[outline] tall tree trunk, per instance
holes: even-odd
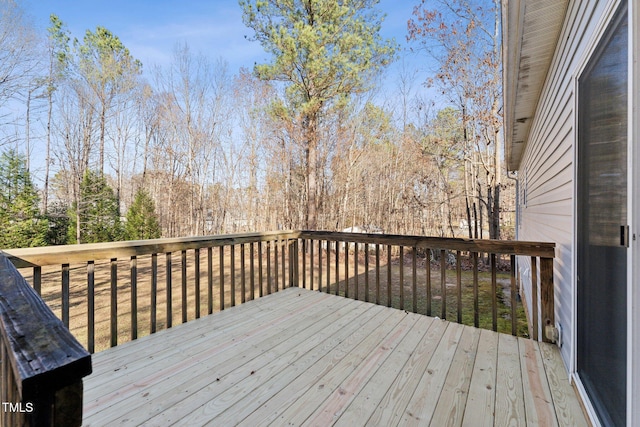
[[[106,117],[106,107],[103,102],[100,115],[100,143],[99,156],[100,172],[100,176],[104,176],[104,157],[105,139]]]
[[[26,103],[25,134],[25,146],[26,168],[27,172],[30,172],[30,121],[31,99],[32,91],[33,90],[29,89]]]
[[[43,213],[46,214],[48,210],[48,192],[49,184],[50,166],[51,160],[50,156],[51,138],[51,132],[52,114],[53,106],[52,91],[49,87],[47,91],[48,95],[48,104],[46,132],[46,143],[45,174],[45,178],[43,192]]]
[[[307,209],[306,228],[310,230],[317,230],[317,184],[318,180],[317,149],[318,142],[317,129],[317,113],[311,113],[306,115],[304,122],[305,127],[306,161],[306,170],[308,186],[307,191]]]

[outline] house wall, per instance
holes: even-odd
[[[592,47],[595,34],[606,10],[607,2],[572,0],[568,7],[563,28],[559,38],[553,60],[542,91],[518,173],[520,180],[520,195],[521,206],[517,239],[523,240],[556,242],[556,258],[554,264],[555,308],[556,325],[560,325],[562,332],[562,342],[561,353],[567,369],[571,369],[573,333],[573,272],[574,254],[573,250],[575,175],[574,163],[576,139],[575,124],[575,76],[583,64],[587,50]],[[520,259],[519,267],[527,303],[531,306],[531,290],[528,286],[530,274],[529,259]]]

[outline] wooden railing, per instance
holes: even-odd
[[[75,339],[68,330],[27,283],[5,256],[0,251],[0,374],[1,378],[0,395],[0,426],[80,426],[82,419],[82,378],[91,373],[91,356]]]
[[[32,268],[31,278],[34,288],[59,314],[63,324],[84,342],[90,352],[114,346],[125,340],[133,340],[142,334],[154,333],[158,330],[172,327],[178,317],[182,323],[201,316],[204,308],[208,314],[298,283],[293,277],[297,272],[293,259],[299,233],[287,231],[230,235],[120,242],[9,250],[7,255],[17,268]],[[50,266],[54,267],[52,272],[43,270]],[[130,274],[121,274],[126,267]],[[179,264],[174,262],[179,255]]]
[[[533,305],[528,308],[529,335],[538,340],[538,318],[545,325],[553,325],[553,267],[554,245],[545,243],[434,238],[430,237],[309,231],[283,231],[259,233],[23,249],[7,251],[9,259],[27,275],[36,290],[91,353],[166,328],[213,312],[292,286],[327,292],[498,330],[505,321],[510,322],[510,333],[518,334],[517,308],[523,306],[518,300],[515,263],[517,256],[531,257]],[[486,303],[491,317],[489,324],[483,323]],[[499,270],[502,266],[509,272],[507,280]],[[489,283],[489,290],[483,294],[483,282]]]
[[[498,261],[507,258],[510,294],[508,299],[511,333],[518,336],[518,320],[517,309],[519,302],[516,270],[516,260],[518,256],[531,258],[531,307],[522,306],[527,315],[528,335],[536,340],[551,341],[544,334],[540,335],[538,330],[554,323],[553,261],[556,244],[550,243],[515,241],[479,240],[399,235],[365,234],[315,231],[302,231],[300,235],[303,257],[301,261],[302,277],[301,287],[328,292],[431,315],[463,323],[463,308],[472,312],[472,325],[482,327],[479,289],[480,275],[490,275],[490,328],[498,331],[499,310]],[[471,288],[472,307],[463,307],[464,288]],[[359,262],[350,263],[349,256],[357,260],[362,256],[365,274],[359,274]],[[405,261],[410,256],[411,279],[407,280]],[[418,265],[421,257],[423,282],[418,284]],[[393,267],[394,260],[398,265],[396,272],[397,285],[394,284]],[[313,268],[318,272],[307,279],[307,268]],[[487,273],[481,273],[479,265],[485,259]],[[339,280],[342,260],[344,264],[343,281]],[[449,298],[453,298],[454,310],[449,310],[450,304]],[[335,281],[330,279],[332,263]],[[462,264],[465,259],[467,264],[464,275]],[[455,279],[455,283],[449,283],[451,273]],[[332,253],[331,257],[326,254],[328,247]],[[322,281],[323,271],[327,281]],[[381,269],[381,261],[387,265]],[[386,276],[381,278],[383,269]],[[542,327],[538,323],[542,319]]]

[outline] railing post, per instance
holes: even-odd
[[[540,258],[540,281],[541,319],[543,323],[543,330],[542,337],[544,342],[553,342],[546,337],[544,329],[547,326],[555,326],[554,303],[553,267],[553,258]]]
[[[4,255],[0,255],[0,374],[2,378],[0,396],[3,406],[0,416],[0,424],[8,426],[79,426],[82,421],[82,378],[91,373],[91,356],[71,334],[62,321],[57,318],[33,288],[29,286],[20,274]]]

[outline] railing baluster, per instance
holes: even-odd
[[[446,250],[441,250],[440,262],[441,278],[441,318],[445,320],[447,316],[446,309],[447,302],[446,287]]]
[[[539,338],[539,321],[538,310],[539,312],[538,303],[538,291],[537,268],[537,257],[533,256],[531,258],[531,279],[532,301],[532,319],[533,339],[537,341]]]
[[[307,285],[306,276],[306,271],[307,249],[307,241],[306,239],[302,239],[302,288],[305,289],[307,288],[306,283]]]
[[[354,280],[355,284],[354,293],[354,299],[359,300],[359,254],[358,249],[359,243],[354,243]]]
[[[326,292],[331,294],[330,289],[330,245],[331,243],[328,239],[326,242],[326,270],[327,274],[326,285]]]
[[[196,248],[194,251],[194,272],[195,278],[194,276],[195,282],[195,318],[197,319],[201,317],[201,310],[200,277],[200,249]]]
[[[293,284],[295,287],[299,287],[300,280],[299,261],[299,240],[295,238],[293,246],[294,250],[294,277],[295,283]]]
[[[187,306],[187,251],[182,249],[181,254],[181,295],[182,323],[186,323],[188,319]]]
[[[208,314],[213,314],[213,248],[208,246],[207,251],[207,310]]]
[[[236,291],[235,286],[235,265],[236,267],[235,258],[235,245],[231,244],[230,247],[230,302],[230,306],[233,307],[236,305],[235,302],[236,294],[235,296]]]
[[[151,258],[151,270],[152,278],[151,276],[150,305],[150,329],[151,333],[155,333],[157,326],[157,280],[158,276],[157,265],[157,253],[152,253]]]
[[[288,285],[289,288],[293,286],[293,278],[295,271],[294,262],[296,258],[296,250],[294,242],[290,240],[285,240],[285,247],[287,251],[288,256],[287,257],[287,263],[289,272],[289,276]],[[284,256],[284,249],[282,253]],[[284,261],[283,264],[284,266]]]
[[[271,242],[267,241],[269,242],[266,242],[267,246],[267,295],[272,293],[271,292]]]
[[[497,272],[496,265],[496,254],[491,252],[490,256],[491,270],[491,287],[492,311],[492,330],[497,332],[497,281],[496,276]]]
[[[93,354],[95,351],[95,284],[94,261],[87,261],[87,287],[88,291],[87,296],[87,323],[88,351]]]
[[[462,286],[461,263],[461,251],[456,251],[456,271],[457,301],[457,323],[462,323]]]
[[[349,246],[349,242],[345,242],[345,268],[344,272],[345,292],[345,297],[349,299]]]
[[[339,242],[335,240],[335,295],[339,295],[339,283],[340,279],[339,268]]]
[[[479,300],[478,277],[478,255],[477,251],[472,253],[473,267],[473,290],[474,312],[474,326],[479,328]]]
[[[255,247],[253,242],[251,242],[249,247],[250,253],[250,258],[249,256],[250,262],[250,300],[254,300],[255,298]]]
[[[245,303],[246,301],[246,275],[245,260],[246,262],[245,253],[245,245],[244,243],[240,245],[241,265],[241,303]]]
[[[376,256],[375,265],[375,269],[376,289],[375,302],[378,306],[380,303],[380,245],[376,243],[375,248],[375,258]]]
[[[274,241],[274,284],[275,292],[279,292],[279,269],[278,265],[279,261],[279,241],[275,240],[277,241]]]
[[[281,257],[282,279],[282,284],[281,289],[285,290],[286,286],[286,277],[287,279],[286,272],[286,253],[285,253],[288,246],[287,243],[289,242],[286,240],[281,240],[282,249],[281,250]]]
[[[137,327],[137,316],[138,312],[137,301],[137,256],[130,256],[130,267],[131,275],[130,279],[131,283],[131,290],[130,288],[131,296],[131,330],[130,332],[131,340],[137,339],[138,332]]]
[[[263,297],[263,258],[262,241],[258,241],[258,273],[259,293],[259,297]]]
[[[166,283],[166,327],[167,329],[172,327],[172,252],[166,252],[165,257]]]
[[[36,292],[40,297],[41,295],[41,284],[42,270],[40,266],[36,266],[34,267],[33,268],[33,287]]]
[[[391,245],[387,245],[387,306],[391,308],[392,292],[392,273],[391,268],[392,256],[391,249],[392,249]]]
[[[400,309],[404,311],[405,305],[404,297],[405,299],[404,290],[404,246],[399,246],[399,275],[400,297]]]
[[[225,306],[225,302],[224,277],[224,246],[219,246],[219,309],[220,311],[224,310]]]
[[[413,245],[412,252],[412,310],[415,314],[418,312],[417,305],[417,247]]]
[[[62,279],[61,300],[62,320],[65,327],[69,330],[69,305],[70,307],[69,298],[69,290],[70,284],[69,273],[70,269],[69,264],[62,264]]]
[[[510,270],[511,300],[512,335],[517,337],[517,331],[516,302],[517,304],[516,295],[516,282],[515,278],[516,264],[516,260],[515,255],[511,255],[510,260],[511,272]]]
[[[369,302],[369,244],[365,242],[364,250],[365,270],[365,274],[364,278],[365,282],[365,302]]]
[[[426,313],[430,317],[432,313],[432,297],[431,274],[431,249],[427,247],[426,252],[425,270],[426,280]]]
[[[110,262],[111,266],[111,341],[110,345],[113,347],[117,346],[118,340],[118,324],[117,319],[118,315],[117,302],[117,258],[112,258]]]
[[[321,293],[322,289],[322,270],[323,266],[322,257],[322,241],[318,239],[318,289]]]
[[[315,273],[314,264],[314,249],[313,240],[309,240],[309,253],[310,267],[309,265],[310,273],[310,290],[314,290],[314,277]]]

